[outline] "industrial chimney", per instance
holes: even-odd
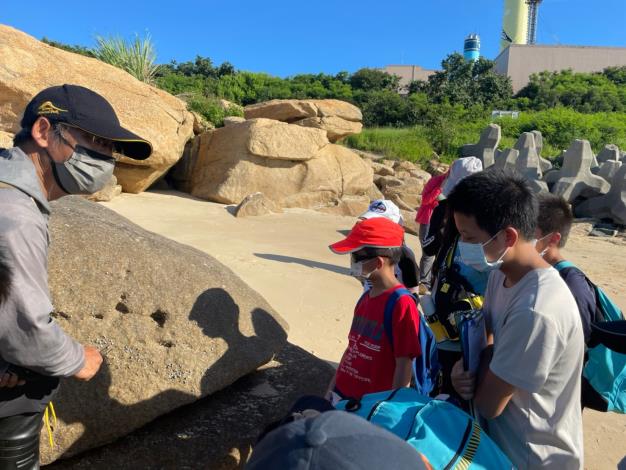
[[[504,10],[501,45],[501,50],[503,50],[511,44],[527,44],[529,17],[529,10],[526,0],[504,0]]]

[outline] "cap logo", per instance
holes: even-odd
[[[370,205],[369,210],[375,212],[381,213],[385,213],[387,211],[387,207],[385,205],[382,201],[378,201],[380,202],[375,202]]]
[[[61,112],[67,112],[67,110],[56,107],[51,101],[47,101],[43,103],[38,107],[38,113],[39,115],[46,114],[58,114]]]

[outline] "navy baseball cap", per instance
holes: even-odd
[[[103,138],[114,142],[116,151],[136,160],[144,160],[152,154],[152,147],[151,143],[121,126],[118,118],[111,104],[103,97],[90,89],[76,85],[65,84],[65,85],[49,87],[41,91],[30,101],[25,110],[21,123],[22,129],[30,129],[37,119],[42,115],[54,123],[63,123],[84,131],[97,137]]]
[[[284,425],[267,434],[256,446],[246,466],[246,470],[296,470],[359,470],[392,468],[396,470],[426,470],[427,468],[418,451],[404,441],[388,431],[367,421],[360,417],[341,411],[326,411],[315,417],[297,420]]]

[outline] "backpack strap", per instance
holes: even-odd
[[[392,352],[394,348],[393,333],[393,313],[398,300],[403,296],[407,295],[413,298],[411,293],[405,288],[398,288],[391,294],[385,305],[384,316],[384,330],[388,338],[391,347]]]
[[[573,268],[577,267],[571,262],[566,260],[564,260],[557,263],[553,266],[559,272],[567,268]]]

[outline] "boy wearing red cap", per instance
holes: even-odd
[[[328,389],[327,398],[331,399],[333,391],[341,398],[360,398],[366,394],[408,386],[411,380],[413,359],[419,356],[421,350],[418,339],[419,327],[419,315],[414,299],[409,295],[402,295],[397,299],[391,318],[391,332],[385,328],[384,314],[387,303],[397,290],[405,287],[395,277],[394,267],[400,256],[404,232],[401,226],[385,218],[372,218],[357,223],[345,239],[329,247],[336,254],[351,254],[351,274],[360,280],[368,279],[373,287],[361,297],[356,306],[349,336],[349,344],[343,355],[335,376]]]

